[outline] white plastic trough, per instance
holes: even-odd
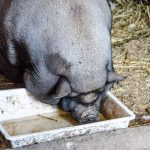
[[[94,123],[82,125],[78,125],[78,124],[69,114],[59,110],[51,106],[41,103],[36,100],[24,89],[16,89],[12,90],[4,90],[0,91],[0,130],[6,139],[9,141],[12,148],[15,148],[37,143],[49,141],[86,134],[90,134],[98,132],[112,130],[120,128],[128,128],[129,122],[135,118],[135,115],[123,104],[110,92],[107,92],[107,99],[103,102],[101,112],[101,116],[100,117],[102,121]]]

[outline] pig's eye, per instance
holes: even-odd
[[[101,93],[105,91],[105,86],[104,86],[96,91],[98,92],[96,93]]]
[[[96,100],[98,97],[97,93],[94,97],[93,95],[93,100]]]

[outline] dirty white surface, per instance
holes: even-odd
[[[42,103],[35,99],[24,89],[15,89],[11,90],[1,90],[0,93],[0,121],[10,120],[14,119],[21,118],[29,116],[31,116],[39,114],[48,113],[53,111],[54,110],[52,106],[45,104]]]
[[[108,98],[104,101],[100,118],[103,121],[95,123],[83,125],[78,125],[78,122],[73,119],[70,114],[63,112],[56,108],[38,102],[34,99],[27,93],[25,89],[19,89],[15,90],[0,91],[1,103],[1,109],[4,111],[1,113],[0,130],[4,135],[6,139],[10,141],[12,147],[14,148],[32,144],[60,139],[70,137],[86,134],[90,134],[102,131],[106,131],[115,129],[120,128],[127,128],[130,120],[134,119],[134,114],[126,107],[114,96],[110,92],[106,93]]]

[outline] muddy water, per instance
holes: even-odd
[[[6,129],[9,134],[9,135],[13,136],[27,134],[31,133],[35,133],[39,132],[52,130],[57,129],[74,126],[79,125],[79,123],[72,117],[70,113],[63,113],[65,112],[60,113],[56,112],[58,113],[48,114],[46,114],[30,117],[18,120],[12,121],[7,122],[3,123],[4,128]],[[100,119],[101,121],[105,120],[103,116],[101,115],[100,114]]]

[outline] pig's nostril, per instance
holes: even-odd
[[[93,110],[89,110],[91,109],[84,111],[81,116],[79,121],[80,121],[81,124],[91,123],[99,121],[98,117],[99,119],[98,114],[98,112]]]
[[[87,116],[83,118],[82,118],[78,121],[80,121],[80,124],[84,124],[98,122],[99,121],[98,117],[97,117],[94,115],[90,115],[88,116]]]
[[[87,116],[97,116],[97,111],[93,109],[89,109],[87,110],[83,112],[82,111],[81,118],[83,118]]]

